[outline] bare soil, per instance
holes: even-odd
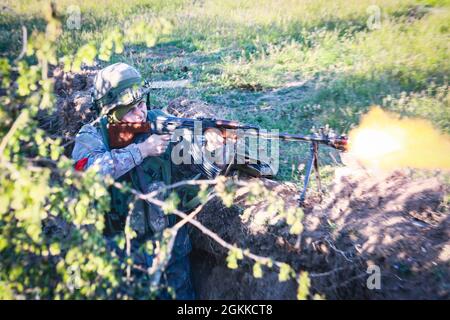
[[[361,169],[345,167],[338,170],[330,194],[321,202],[317,203],[318,198],[313,195],[305,209],[304,230],[301,236],[300,247],[296,247],[297,237],[289,234],[287,225],[278,223],[274,225],[269,224],[264,203],[258,204],[249,215],[242,215],[247,206],[239,202],[230,209],[223,208],[219,200],[213,201],[198,217],[203,224],[215,231],[226,240],[260,255],[269,256],[292,265],[298,271],[303,270],[311,272],[312,294],[319,293],[330,299],[450,299],[450,237],[449,212],[443,201],[449,190],[437,177],[417,178],[416,173],[406,170],[380,174]],[[197,250],[201,252],[196,259],[200,269],[199,289],[201,299],[296,299],[296,287],[294,281],[279,284],[276,271],[265,269],[265,276],[261,279],[252,278],[252,263],[244,261],[242,267],[236,270],[227,269],[225,262],[226,252],[200,233],[194,232],[193,240]],[[291,185],[264,179],[266,187],[277,192],[288,204],[297,205],[298,191]],[[379,266],[381,273],[381,288],[371,290],[366,286],[370,275],[367,271],[370,265]],[[206,268],[203,260],[209,260]]]

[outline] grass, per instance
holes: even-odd
[[[113,57],[113,61],[123,61],[134,64],[145,76],[155,80],[192,79],[192,88],[162,91],[154,95],[154,103],[163,105],[180,94],[230,108],[230,116],[246,122],[290,132],[308,132],[311,127],[328,124],[339,131],[347,131],[358,122],[359,117],[372,105],[377,104],[406,116],[418,116],[427,118],[443,131],[450,133],[450,100],[448,82],[449,70],[450,1],[425,1],[408,0],[386,1],[363,0],[359,1],[291,0],[272,1],[266,0],[183,1],[131,0],[124,2],[106,0],[92,1],[57,1],[64,22],[67,17],[68,5],[78,4],[82,15],[82,30],[66,30],[59,42],[60,53],[69,53],[88,41],[99,42],[113,28],[143,20],[149,23],[154,16],[164,17],[173,22],[174,28],[171,34],[161,38],[158,45],[151,49],[133,45],[128,46],[123,55]],[[22,23],[30,29],[44,29],[41,2],[6,0],[4,5],[9,8],[0,15],[0,55],[13,59],[20,51],[20,27]],[[291,170],[294,161],[303,160],[308,147],[288,144],[282,147],[283,157],[288,161],[281,166],[280,179],[298,180],[298,175]],[[369,28],[367,22],[374,4],[380,9],[380,28]],[[331,163],[330,157],[325,157],[325,163]]]

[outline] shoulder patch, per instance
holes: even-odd
[[[74,167],[76,171],[84,171],[85,168],[88,162],[88,158],[86,157],[81,159],[75,163]]]

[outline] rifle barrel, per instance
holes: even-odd
[[[315,142],[327,144],[329,140],[318,137],[313,137],[315,136],[297,134],[279,133],[276,134],[272,133],[257,131],[255,132],[249,131],[244,133],[247,135],[255,136],[259,136],[268,139],[279,139],[285,141],[298,141]]]
[[[345,136],[337,137],[325,137],[306,135],[297,134],[279,133],[277,134],[250,130],[245,132],[245,135],[258,136],[262,137],[266,139],[279,139],[283,141],[292,141],[313,142],[323,144],[336,149],[343,151],[347,151],[347,139]]]

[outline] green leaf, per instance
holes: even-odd
[[[287,264],[286,263],[282,263],[280,266],[279,277],[278,277],[280,282],[283,282],[289,280],[291,277],[292,272],[293,274],[293,269]]]
[[[54,255],[59,255],[60,253],[61,252],[59,243],[52,243],[50,246],[49,250],[51,255],[56,256]]]
[[[0,252],[4,250],[8,245],[8,243],[7,239],[1,236],[0,237]]]
[[[146,252],[149,254],[153,254],[154,250],[154,246],[152,241],[147,241],[145,245]]]
[[[253,266],[253,276],[256,278],[262,278],[263,274],[262,268],[260,263],[256,262]]]
[[[325,300],[325,296],[324,295],[316,294],[318,293],[314,294],[313,299],[314,300]]]
[[[205,203],[207,201],[208,195],[208,186],[206,184],[202,184],[200,187],[200,190],[197,195],[198,198],[201,203]]]
[[[300,221],[296,221],[291,227],[289,232],[292,234],[299,235],[303,230],[303,225]]]
[[[230,250],[226,259],[227,265],[228,268],[232,269],[236,269],[238,267],[236,254],[234,250]]]
[[[177,208],[180,202],[180,200],[176,192],[172,192],[166,200],[163,205],[162,208],[165,214],[169,214],[174,212]]]
[[[301,272],[298,282],[299,284],[297,294],[297,299],[300,300],[306,300],[309,293],[310,286],[311,284],[308,272]]]

